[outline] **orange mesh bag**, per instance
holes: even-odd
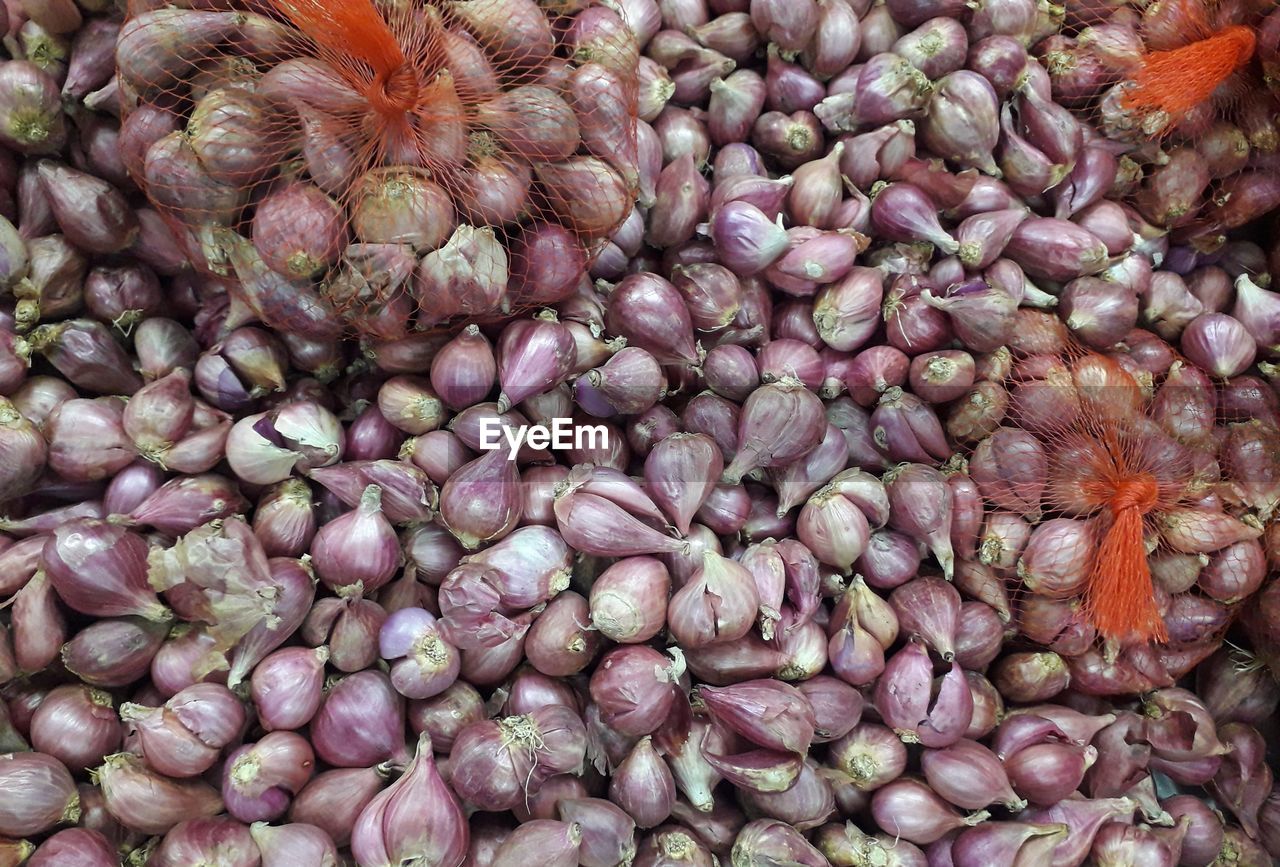
[[[156,0],[133,0],[116,50],[124,111],[120,144],[131,175],[184,240],[193,264],[231,280],[237,315],[305,335],[330,336],[345,332],[383,340],[462,321],[489,319],[560,300],[572,291],[593,256],[632,209],[637,178],[635,140],[637,43],[619,15],[593,0],[188,0],[176,6]]]
[[[1064,656],[1076,656],[1099,640],[1109,648],[1162,643],[1188,645],[1218,639],[1234,617],[1234,599],[1206,598],[1195,577],[1211,558],[1237,544],[1257,540],[1262,526],[1249,510],[1254,504],[1224,481],[1218,457],[1220,442],[1228,434],[1215,382],[1187,361],[1176,359],[1161,376],[1151,377],[1122,354],[1102,354],[1070,342],[1054,319],[1057,337],[1014,361],[1007,383],[1009,406],[1001,427],[972,449],[967,468],[983,499],[985,523],[978,540],[978,565],[1005,579],[1024,636],[1050,646],[1062,640]],[[1188,583],[1168,576],[1182,559],[1197,564]],[[1280,449],[1280,436],[1269,430],[1265,435]],[[1189,620],[1203,608],[1205,616],[1190,627]],[[1165,617],[1176,618],[1171,631]]]
[[[1155,2],[1129,2],[1125,0],[1074,0],[1068,1],[1065,34],[1041,47],[1041,59],[1055,77],[1059,97],[1078,108],[1112,140],[1139,143],[1176,132],[1189,138],[1204,132],[1216,119],[1229,113],[1253,90],[1260,90],[1264,75],[1258,35],[1269,12],[1275,9],[1274,0],[1159,0]]]
[[[1045,69],[1054,100],[1069,107],[1110,142],[1097,143],[1119,157],[1119,171],[1110,198],[1129,198],[1148,222],[1168,232],[1171,243],[1203,255],[1217,252],[1233,233],[1280,204],[1280,93],[1272,75],[1280,45],[1280,7],[1272,0],[1067,0],[1063,32],[1040,42],[1034,49]]]

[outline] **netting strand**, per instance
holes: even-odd
[[[1253,56],[1257,38],[1250,28],[1234,24],[1207,38],[1177,48],[1146,53],[1133,76],[1134,86],[1123,94],[1122,103],[1126,109],[1136,113],[1162,113],[1174,125],[1212,97],[1230,77],[1249,63]]]

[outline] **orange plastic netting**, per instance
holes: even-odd
[[[1153,579],[1152,558],[1220,549],[1227,533],[1235,540],[1256,538],[1260,531],[1246,519],[1254,500],[1218,461],[1219,443],[1240,420],[1218,398],[1219,384],[1182,358],[1157,379],[1140,372],[1122,358],[1071,345],[1069,349],[1017,357],[1006,384],[1011,401],[1002,427],[970,454],[969,471],[981,488],[987,514],[979,559],[1005,578],[1014,607],[1030,611],[1036,598],[1066,601],[1078,607],[1080,621],[1102,641],[1113,646],[1170,640],[1162,612],[1171,593]],[[1016,542],[1022,558],[1002,564],[1004,544],[1021,533],[1042,533],[1047,543]]]
[[[234,301],[267,324],[315,336],[343,332],[388,340],[448,323],[496,317],[561,300],[575,289],[589,261],[633,208],[637,177],[635,129],[637,44],[618,14],[593,0],[428,0],[416,3],[357,0],[132,0],[118,46],[119,78],[124,105],[121,144],[130,173],[182,237],[194,264],[232,280]]]
[[[1112,0],[1075,0],[1068,2],[1065,32],[1075,39],[1080,49],[1102,68],[1102,84],[1085,113],[1112,138],[1137,142],[1178,132],[1192,136],[1218,117],[1230,115],[1243,96],[1262,89],[1263,75],[1257,55],[1257,29],[1265,16],[1275,8],[1273,0],[1158,0],[1154,2],[1116,2]],[[1057,52],[1046,63],[1075,63],[1069,53]],[[1119,28],[1133,29],[1138,37],[1132,44]]]

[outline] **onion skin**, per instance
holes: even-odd
[[[1105,246],[1096,236],[1070,222],[1053,218],[1032,218],[1019,225],[1005,250],[1006,255],[1021,266],[1033,277],[1064,281],[1098,272],[1104,269],[1108,258]]]
[[[56,153],[63,148],[67,139],[67,129],[64,121],[56,107],[58,102],[57,83],[53,77],[35,65],[25,61],[19,61],[15,64],[6,64],[0,80],[0,91],[13,102],[8,111],[10,120],[0,138],[9,147],[21,153],[40,154]]]
[[[664,721],[674,699],[671,683],[673,676],[678,677],[679,667],[671,668],[667,658],[647,647],[625,645],[613,649],[604,655],[591,679],[590,686],[593,701],[600,706],[604,722],[624,735],[638,737],[654,733]],[[633,684],[632,689],[623,691],[622,684]]]
[[[339,767],[366,767],[391,758],[402,758],[406,752],[402,737],[404,707],[402,698],[394,692],[387,677],[378,672],[359,672],[341,680],[330,691],[312,722],[312,742],[318,756],[329,764]],[[363,726],[361,738],[349,738],[350,724],[342,721],[351,719],[353,715],[363,719],[376,720],[379,727]]]
[[[22,794],[21,798],[10,801],[0,818],[0,829],[7,837],[18,838],[38,834],[51,829],[61,822],[75,822],[80,816],[79,798],[72,780],[62,764],[46,754],[29,752],[7,754],[0,762],[0,773],[10,790]]]
[[[918,845],[925,845],[934,842],[949,831],[978,824],[985,820],[988,814],[981,812],[963,818],[930,790],[924,783],[907,777],[878,789],[872,800],[872,811],[880,827],[892,827],[905,839]]]
[[[137,219],[119,191],[106,182],[52,162],[42,162],[39,167],[40,177],[55,217],[67,238],[85,251],[106,254],[118,252],[131,245],[138,232]]]
[[[29,860],[22,863],[39,867],[50,867],[63,863],[77,863],[92,867],[107,867],[118,862],[118,857],[111,842],[99,831],[88,828],[69,828],[54,834],[38,847]]]
[[[127,827],[149,834],[165,834],[183,820],[214,816],[222,810],[222,803],[215,790],[203,782],[167,780],[144,768],[137,759],[126,754],[108,757],[98,774],[108,810]],[[146,802],[144,792],[159,786],[168,796],[162,810]]]
[[[447,864],[461,860],[468,847],[469,837],[465,819],[457,799],[440,777],[432,755],[430,738],[421,736],[414,760],[401,779],[375,796],[362,810],[353,830],[352,848],[359,858],[373,863],[408,860],[419,857]],[[403,819],[405,808],[422,811],[412,820]]]
[[[110,696],[100,691],[78,686],[63,686],[51,691],[33,716],[31,723],[31,740],[34,749],[56,757],[72,768],[82,769],[96,766],[119,745],[121,735]],[[80,743],[72,745],[68,732],[75,732]]]

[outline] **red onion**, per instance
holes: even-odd
[[[1004,702],[993,684],[983,676],[974,672],[965,672],[974,701],[974,714],[965,736],[971,739],[984,738],[994,730],[1005,711]]]
[[[859,859],[869,860],[873,863],[881,862],[894,867],[918,867],[927,863],[925,854],[919,847],[905,841],[882,834],[871,836],[864,833],[851,821],[842,825],[834,823],[825,825],[816,832],[814,843],[832,863],[858,863]]]
[[[438,397],[425,380],[410,376],[396,376],[386,381],[378,392],[377,404],[385,420],[398,429],[412,435],[425,434],[438,428],[443,420],[444,410]]]
[[[953,662],[951,671],[940,679],[935,688],[927,653],[920,643],[913,641],[889,660],[876,689],[876,703],[884,720],[905,738],[934,747],[944,747],[958,740],[968,728],[973,716],[972,695],[959,666]]]
[[[553,676],[565,676],[579,672],[594,659],[599,649],[599,636],[588,626],[589,610],[586,600],[576,593],[566,592],[556,597],[535,621],[528,634],[525,649],[526,656],[534,667],[543,673]]]
[[[195,780],[173,780],[159,775],[144,767],[136,757],[123,753],[108,757],[95,774],[110,813],[126,827],[147,834],[164,834],[183,821],[214,816],[222,811],[223,805],[216,791],[206,783]]]
[[[1248,832],[1256,836],[1258,825],[1258,813],[1272,785],[1272,772],[1262,759],[1264,745],[1261,737],[1256,730],[1241,723],[1230,723],[1220,727],[1218,735],[1230,751],[1225,754],[1222,765],[1210,787],[1220,804],[1230,810],[1243,828]]]
[[[709,644],[732,641],[743,637],[751,629],[760,603],[755,584],[750,575],[742,566],[709,550],[704,554],[703,565],[671,598],[667,613],[668,629],[684,648],[695,649]]]
[[[907,463],[886,474],[884,481],[890,504],[889,525],[926,545],[941,565],[945,576],[950,580],[954,567],[954,556],[950,540],[951,508],[952,495],[941,474],[928,466]]]
[[[63,646],[60,654],[64,667],[90,685],[108,688],[120,687],[133,682],[145,675],[167,632],[166,625],[133,617],[97,621],[81,631]]]
[[[321,706],[311,721],[311,742],[319,758],[336,767],[366,767],[390,759],[403,759],[406,752],[403,737],[404,704],[402,699],[394,690],[388,677],[377,671],[362,671],[343,678],[331,686]]]
[[[36,849],[29,860],[25,860],[19,847],[20,857],[12,863],[24,863],[33,867],[51,867],[55,865],[69,863],[81,864],[87,867],[109,867],[118,863],[118,856],[113,846],[102,833],[89,828],[69,828],[52,835]],[[30,850],[30,843],[25,847]]]
[[[326,832],[314,825],[295,823],[272,827],[262,821],[249,827],[250,835],[260,854],[263,867],[282,867],[305,859],[305,863],[315,864],[319,867],[335,867],[339,862],[335,844]]]
[[[236,484],[230,480],[213,474],[174,478],[160,486],[128,513],[135,524],[148,525],[160,532],[175,536],[181,536],[212,520],[220,520],[246,510],[246,503]]]
[[[674,867],[678,864],[691,863],[702,867],[713,864],[713,856],[710,851],[698,838],[695,834],[675,825],[666,825],[655,830],[640,845],[634,863],[646,867]]]
[[[1266,680],[1264,671],[1255,667],[1239,667],[1239,658],[1232,653],[1224,650],[1213,655],[1197,671],[1196,692],[1217,722],[1242,722],[1255,725],[1271,713],[1274,704],[1278,701],[1273,684]]]
[[[571,546],[585,553],[616,556],[681,552],[687,549],[686,543],[663,534],[642,522],[620,505],[600,495],[576,488],[571,477],[557,493],[554,508],[558,526],[563,537]]]
[[[684,660],[677,652],[674,663],[646,645],[624,645],[612,649],[602,657],[590,681],[591,699],[599,706],[602,720],[622,734],[637,737],[655,732],[666,720],[674,698],[673,685],[683,673]]]
[[[873,436],[877,444],[890,460],[899,462],[909,460],[924,462],[945,459],[948,450],[941,423],[934,412],[919,398],[893,386],[881,395],[871,418]]]
[[[759,746],[780,751],[806,752],[812,740],[816,726],[812,707],[804,695],[794,688],[777,681],[753,680],[722,688],[702,687],[700,694],[713,718]]]
[[[557,805],[562,821],[575,823],[580,828],[581,838],[578,862],[583,867],[608,867],[631,860],[636,849],[635,834],[635,823],[622,809],[608,801],[596,798],[564,799]]]
[[[354,461],[312,470],[310,476],[334,494],[347,506],[359,508],[370,484],[379,487],[380,506],[387,520],[401,525],[422,523],[430,519],[436,495],[425,473],[402,461],[383,460]]]
[[[79,248],[93,253],[108,254],[118,252],[131,244],[138,231],[137,220],[121,193],[106,182],[52,161],[42,161],[39,165],[39,174],[51,211],[67,238]]]
[[[1056,858],[1058,849],[1068,838],[1068,827],[1062,824],[1032,824],[1021,822],[990,822],[962,831],[954,840],[950,854],[955,863],[983,863],[994,864],[1017,863],[1024,858],[1027,863],[1043,863]]]
[[[260,863],[258,849],[247,826],[233,819],[219,817],[208,819],[191,819],[178,824],[164,838],[150,859],[166,867],[192,863],[204,858],[217,857],[225,859],[228,864],[245,865]]]
[[[682,535],[687,535],[692,518],[701,506],[723,470],[723,461],[712,439],[702,434],[676,434],[656,443],[645,462],[645,480],[648,491]]]
[[[998,758],[985,747],[971,740],[961,740],[942,750],[927,750],[922,756],[921,767],[926,779],[934,790],[956,806],[966,809],[980,809],[998,801],[1015,810],[1025,807],[1025,802],[1016,795]]]
[[[784,380],[778,383],[765,385],[753,392],[745,403],[738,431],[739,448],[724,473],[725,482],[736,483],[749,471],[756,468],[788,464],[806,454],[818,445],[825,429],[821,402],[797,381]]]
[[[544,317],[530,321],[517,322],[505,328],[497,346],[497,378],[503,389],[499,401],[499,410],[503,411],[529,397],[543,393],[564,378],[571,370],[576,360],[576,348],[571,335],[565,326],[553,318]]]
[[[667,820],[676,797],[676,787],[671,772],[652,744],[652,738],[643,737],[627,757],[613,772],[610,782],[610,800],[624,808],[640,828],[652,828]]]
[[[1036,805],[1049,805],[1060,800],[1078,787],[1086,771],[1097,758],[1097,751],[1092,747],[1082,747],[1066,744],[1042,743],[1024,747],[1004,759],[1006,770],[1016,791]]]
[[[1188,867],[1207,867],[1218,855],[1224,844],[1224,831],[1221,817],[1197,797],[1190,795],[1176,795],[1162,801],[1161,805],[1179,825],[1184,821],[1188,823],[1187,834],[1183,840],[1179,864],[1184,864]]]
[[[667,609],[666,601],[670,588],[671,580],[667,570],[660,561],[649,557],[635,557],[622,559],[601,573],[592,586],[590,600],[591,622],[606,638],[619,643],[643,643],[657,635],[666,623]]]
[[[339,460],[344,446],[344,436],[341,426],[329,411],[309,400],[286,404],[273,412],[246,417],[234,425],[227,439],[227,460],[238,477],[259,484],[271,484],[288,478],[292,471],[331,465]]]
[[[492,864],[502,867],[512,867],[524,863],[529,851],[538,851],[542,860],[557,867],[575,867],[578,863],[579,851],[582,841],[582,829],[578,824],[542,819],[535,819],[522,824],[505,839],[495,852]]]
[[[673,285],[655,274],[641,273],[627,276],[612,290],[606,316],[606,323],[610,332],[627,338],[630,344],[647,350],[663,363],[697,363],[699,356],[693,340],[693,328],[688,309]]]
[[[1016,653],[1005,656],[997,664],[992,674],[993,680],[1004,696],[1015,701],[1026,702],[1044,701],[1060,693],[1071,679],[1063,659],[1055,653],[1045,652],[1041,653]]]
[[[496,540],[513,530],[519,517],[519,475],[514,463],[499,449],[490,451],[461,468],[448,479],[440,493],[440,518],[465,548],[474,549],[484,542]]]
[[[921,781],[903,777],[877,789],[872,798],[871,810],[877,824],[887,832],[918,845],[932,843],[950,831],[978,825],[987,819],[989,814],[982,812],[974,813],[966,817],[960,815]]]
[[[403,540],[408,564],[414,568],[417,574],[429,583],[437,584],[459,564],[463,551],[448,531],[436,525],[425,525],[408,531]]]
[[[954,659],[957,624],[961,608],[960,595],[951,584],[932,577],[922,577],[896,588],[889,598],[897,616],[902,630],[910,636],[919,637],[946,661]]]
[[[965,168],[976,168],[988,174],[996,174],[998,170],[992,154],[999,137],[998,102],[994,88],[979,74],[965,70],[956,70],[937,81],[927,107],[926,119],[921,128],[921,139],[933,152],[949,154],[954,162]],[[956,251],[939,245],[948,254]]]
[[[38,752],[18,752],[4,755],[0,760],[0,784],[9,795],[0,811],[0,832],[9,837],[18,838],[44,833],[62,822],[76,822],[80,815],[80,804],[73,780],[61,762],[51,756]]]
[[[922,550],[919,545],[903,534],[886,530],[872,532],[863,555],[854,564],[856,572],[863,575],[869,585],[882,590],[891,589],[908,581],[917,573],[922,557]]]
[[[1205,313],[1191,322],[1183,332],[1181,342],[1181,349],[1191,361],[1208,372],[1221,377],[1232,377],[1244,372],[1253,362],[1256,352],[1256,343],[1238,320],[1221,313]]]
[[[311,823],[324,829],[339,846],[349,843],[352,830],[361,811],[385,787],[386,779],[376,768],[326,770],[315,777],[292,802],[289,814],[290,821]]]
[[[1095,859],[1101,861],[1114,860],[1163,865],[1177,864],[1177,853],[1181,847],[1180,835],[1186,833],[1186,827],[1181,828],[1175,846],[1157,837],[1153,831],[1119,822],[1113,822],[1103,826],[1095,839],[1091,853]]]
[[[67,685],[52,689],[31,718],[30,738],[33,749],[58,759],[69,767],[78,770],[95,767],[120,744],[121,734],[110,694],[83,686]]]
[[[824,776],[819,775],[815,762],[806,761],[800,770],[799,776],[795,783],[784,792],[765,792],[749,789],[743,791],[741,797],[748,809],[785,821],[798,831],[808,831],[828,820],[835,810],[834,793],[831,785]]]
[[[288,479],[270,488],[258,503],[254,516],[254,531],[263,545],[264,550],[269,556],[295,557],[305,554],[315,534],[316,524],[315,510],[310,488],[301,479]]]
[[[42,669],[58,658],[60,649],[67,636],[66,622],[57,603],[57,597],[46,575],[38,572],[12,599],[10,622],[14,646],[14,661],[21,670],[32,671]]]
[[[805,839],[801,833],[786,823],[772,819],[760,819],[747,824],[739,833],[733,845],[732,858],[735,863],[746,864],[784,863],[802,865],[806,867],[820,867],[828,863],[825,857]]]
[[[913,31],[900,38],[893,46],[893,51],[907,59],[930,79],[937,79],[963,66],[969,39],[959,22],[945,17],[936,17],[922,23]]]
[[[382,625],[379,635],[380,656],[391,663],[390,677],[393,685],[400,694],[413,699],[428,698],[446,689],[457,678],[460,662],[457,650],[442,637],[435,617],[423,609],[410,607],[392,613]]]
[[[167,701],[163,707],[151,708],[133,704],[121,705],[120,716],[134,727],[147,765],[170,777],[194,777],[206,771],[218,759],[221,749],[241,735],[244,722],[244,707],[226,688],[215,684],[196,684],[178,692]]]
[[[322,692],[324,667],[329,655],[328,648],[284,648],[269,655],[256,666],[250,680],[250,690],[259,720],[266,730],[297,729],[307,724],[319,708],[323,696]]]
[[[575,771],[582,765],[586,746],[586,730],[576,712],[565,707],[553,705],[534,710],[527,714],[471,724],[457,736],[451,755],[450,785],[463,800],[490,810],[508,809],[528,794],[535,792],[546,779],[557,774]]]
[[[370,863],[377,863],[420,859],[435,863],[461,862],[469,845],[467,822],[457,799],[440,776],[432,756],[430,739],[425,735],[420,737],[416,754],[401,778],[370,800],[361,811],[352,832],[351,847],[357,858]]]
[[[266,735],[258,742],[238,748],[230,754],[224,767],[222,792],[227,811],[240,821],[267,821],[279,818],[285,813],[292,796],[301,789],[314,773],[314,753],[306,740],[293,732],[274,732]]]
[[[872,225],[882,236],[891,240],[911,243],[925,241],[932,243],[945,254],[957,253],[959,246],[954,237],[944,231],[937,219],[937,208],[919,188],[909,183],[892,183],[881,189],[873,201],[872,214]]]
[[[711,222],[711,236],[723,264],[740,277],[748,277],[761,272],[779,258],[788,248],[788,237],[784,229],[775,223],[759,208],[747,201],[731,201],[716,210]]]
[[[797,688],[808,699],[814,710],[816,724],[814,741],[819,744],[841,739],[858,725],[863,707],[863,699],[856,689],[834,677],[819,674],[798,684]]]
[[[50,415],[44,431],[49,444],[48,455],[49,467],[68,480],[92,481],[108,477],[121,470],[133,460],[132,445],[124,431],[122,421],[123,407],[115,397],[95,400],[69,400],[59,405]]]
[[[26,494],[35,484],[45,464],[48,448],[44,439],[34,424],[20,413],[11,401],[0,397],[0,448],[3,452],[5,469],[0,477],[0,492],[10,499]]]

